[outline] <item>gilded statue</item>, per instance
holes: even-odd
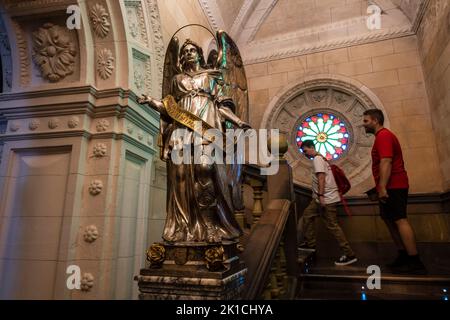
[[[167,163],[167,215],[163,235],[164,240],[171,243],[188,242],[196,242],[219,243],[225,240],[235,240],[243,233],[234,216],[234,211],[243,209],[242,192],[241,194],[242,166],[239,162],[221,164],[205,161],[185,163],[175,163],[170,155],[174,150],[173,132],[178,129],[186,129],[182,140],[193,145],[195,132],[192,126],[192,120],[201,121],[203,128],[214,128],[225,134],[226,129],[248,129],[247,119],[248,107],[247,82],[241,57],[238,48],[230,37],[224,31],[217,31],[216,39],[218,50],[210,52],[207,65],[200,45],[188,39],[179,47],[179,40],[174,36],[170,42],[165,57],[163,88],[163,100],[159,100],[146,95],[139,99],[139,103],[147,105],[160,113],[160,134],[158,140],[161,159]],[[210,144],[211,140],[203,137],[201,141],[203,146]]]

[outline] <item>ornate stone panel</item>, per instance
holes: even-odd
[[[143,10],[141,1],[125,1],[126,10],[127,18],[127,22],[129,33],[134,40],[142,43],[147,46],[149,44],[146,26],[146,23]]]
[[[133,48],[133,82],[136,88],[139,93],[144,92],[151,92],[151,61],[149,56]]]

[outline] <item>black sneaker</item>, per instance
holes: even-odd
[[[413,256],[415,257],[408,256],[408,261],[405,263],[399,266],[393,267],[391,268],[393,273],[398,274],[404,274],[421,275],[425,275],[428,273],[426,268],[418,256]]]
[[[303,243],[298,246],[298,250],[310,252],[315,252],[316,250],[316,248],[315,247],[311,247],[306,244],[307,243]]]
[[[338,261],[335,261],[335,265],[338,266],[344,266],[352,264],[356,262],[357,262],[357,258],[354,256],[348,256],[344,255],[340,257]]]
[[[388,268],[392,268],[399,267],[407,263],[408,261],[408,255],[406,251],[404,250],[400,250],[399,249],[397,258],[392,262],[386,265]]]

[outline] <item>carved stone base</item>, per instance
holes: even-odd
[[[237,242],[225,242],[221,244],[211,244],[210,243],[182,243],[178,244],[160,243],[165,248],[165,260],[160,266],[141,269],[140,274],[134,278],[138,283],[141,300],[159,299],[182,300],[224,300],[239,299],[243,288],[244,280],[247,270],[238,256]],[[209,264],[208,270],[205,254],[208,256],[207,250],[221,249],[223,246],[223,254],[219,264]]]

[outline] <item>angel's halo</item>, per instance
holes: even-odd
[[[205,62],[209,59],[208,58],[213,51],[217,52],[218,48],[217,44],[216,37],[212,31],[208,28],[202,25],[198,24],[189,24],[179,28],[172,36],[169,43],[176,37],[179,39],[180,46],[188,39],[192,40],[200,46],[203,50]]]

